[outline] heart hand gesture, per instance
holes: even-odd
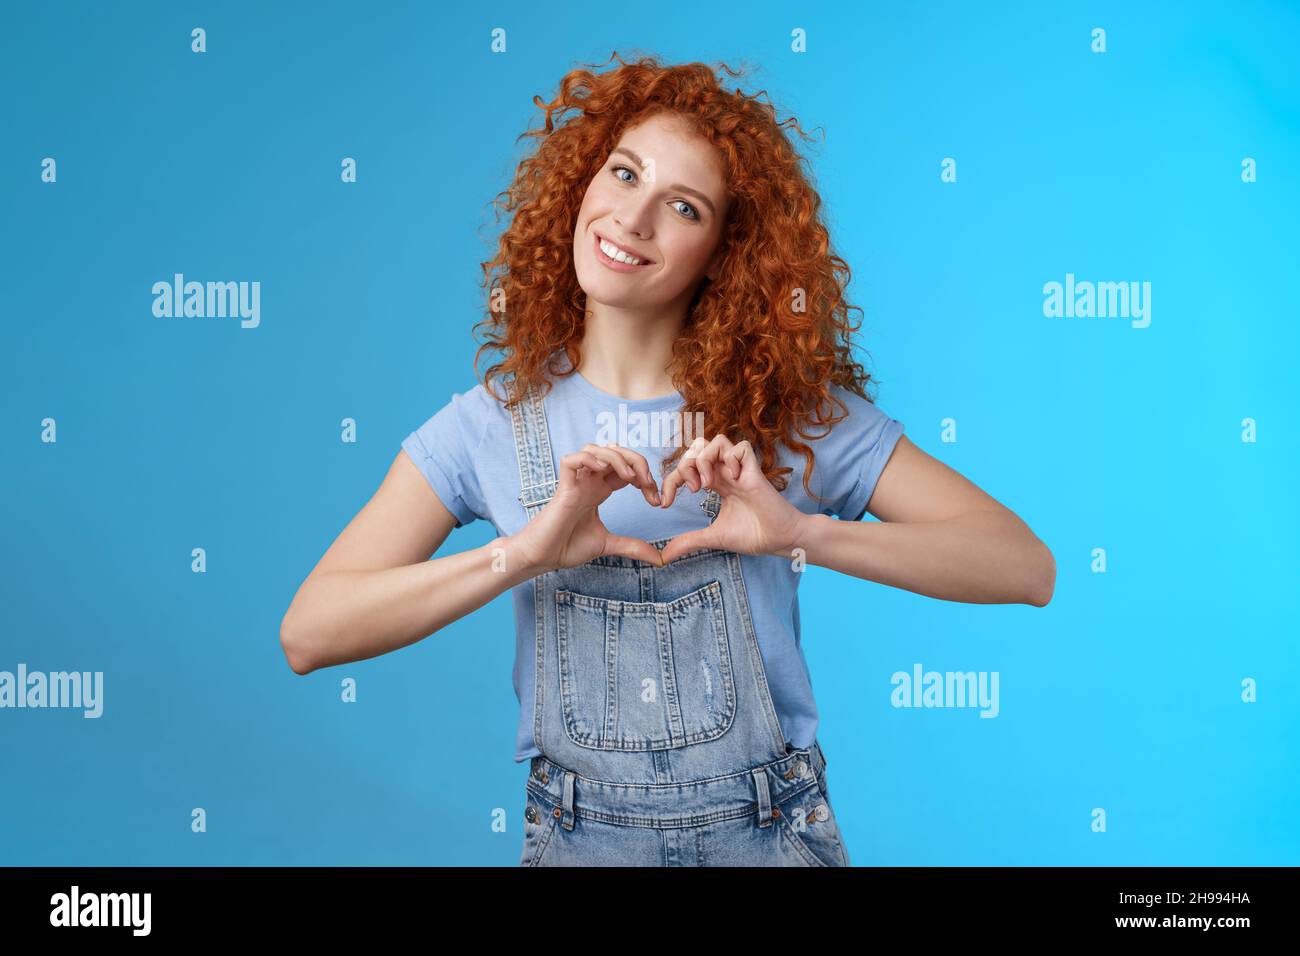
[[[732,443],[725,435],[719,434],[710,441],[700,437],[686,451],[665,481],[662,507],[670,507],[679,487],[684,483],[694,492],[703,488],[716,490],[722,499],[721,509],[709,527],[684,533],[673,538],[663,547],[662,556],[665,563],[691,551],[712,548],[757,555],[785,554],[794,547],[807,517],[780,495],[764,475],[749,442]]]
[[[638,486],[649,504],[657,507],[661,499],[645,458],[636,452],[615,445],[603,446],[588,443],[582,450],[562,457],[556,491],[551,500],[515,537],[530,566],[546,571],[577,566],[603,555],[620,555],[662,566],[660,552],[643,539],[611,534],[598,516],[598,507],[613,492],[629,484]]]

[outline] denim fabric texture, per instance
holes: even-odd
[[[827,791],[825,759],[819,743],[796,749],[783,738],[760,654],[738,553],[710,549],[688,554],[662,568],[637,559],[611,555],[535,577],[536,638],[534,736],[542,755],[531,757],[526,789],[521,866],[849,866]],[[541,398],[532,392],[512,410],[522,503],[531,520],[554,495],[558,481]],[[700,504],[712,521],[722,502],[712,490]]]

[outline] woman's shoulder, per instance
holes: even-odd
[[[829,412],[835,417],[843,416],[828,429],[824,426],[805,426],[808,437],[801,437],[816,456],[810,481],[820,500],[817,509],[849,521],[860,518],[880,475],[904,429],[903,424],[873,400],[841,386],[831,386],[827,392],[843,406],[823,407],[823,414]],[[806,464],[803,456],[787,452],[784,457],[793,468],[797,495],[802,496],[801,484]]]
[[[845,416],[833,425],[826,437],[836,436],[841,440],[876,433],[889,426],[901,426],[901,422],[896,419],[873,398],[865,397],[850,389],[839,385],[831,385],[828,389],[828,395],[841,403],[842,409],[837,405],[833,410],[835,417]]]
[[[440,447],[460,450],[466,456],[474,454],[481,445],[488,433],[503,426],[509,428],[509,413],[482,383],[466,383],[459,391],[453,391],[430,411],[425,411],[427,417],[412,435],[428,452]]]
[[[481,430],[494,422],[510,421],[510,413],[504,403],[504,388],[499,385],[489,389],[483,382],[476,382],[472,384],[467,383],[459,390],[453,392],[437,412],[441,414],[446,413],[457,418],[462,425]]]
[[[502,400],[482,382],[476,382],[471,385],[466,385],[462,391],[453,393],[451,401],[462,414],[478,417],[509,416]],[[497,385],[497,391],[502,390]]]

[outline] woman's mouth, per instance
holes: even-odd
[[[652,261],[631,256],[597,234],[593,234],[594,240],[594,248],[598,261],[615,271],[624,272],[632,272],[653,264]]]

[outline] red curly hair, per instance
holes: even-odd
[[[520,134],[541,139],[535,154],[521,161],[512,184],[492,204],[514,214],[493,259],[482,264],[489,305],[487,317],[474,327],[484,332],[473,366],[487,349],[503,353],[482,378],[490,393],[495,378],[512,379],[521,391],[496,397],[510,407],[529,386],[548,392],[552,376],[572,374],[579,367],[586,301],[573,264],[573,234],[584,193],[625,130],[660,112],[677,114],[720,151],[731,205],[721,241],[729,246],[715,281],[702,280],[674,346],[670,374],[684,401],[682,413],[704,412],[708,439],[721,430],[734,442],[748,438],[765,475],[778,490],[785,490],[790,467],[777,467],[777,443],[805,457],[804,486],[810,497],[814,450],[799,438],[817,438],[847,416],[847,407],[828,390],[833,383],[874,402],[864,389],[871,378],[853,358],[851,336],[861,325],[850,322],[844,291],[851,274],[846,262],[830,252],[829,233],[817,216],[821,203],[783,129],[789,126],[809,138],[794,118],[778,123],[772,103],[723,88],[712,68],[702,63],[666,66],[649,56],[626,63],[614,53],[621,66],[600,75],[581,68],[564,75],[554,100],[532,99],[545,113],[545,128]],[[679,446],[662,461],[665,475],[685,449]],[[567,370],[550,364],[562,348],[569,361]],[[554,118],[570,109],[578,112],[558,125]],[[804,308],[792,308],[798,295]]]

